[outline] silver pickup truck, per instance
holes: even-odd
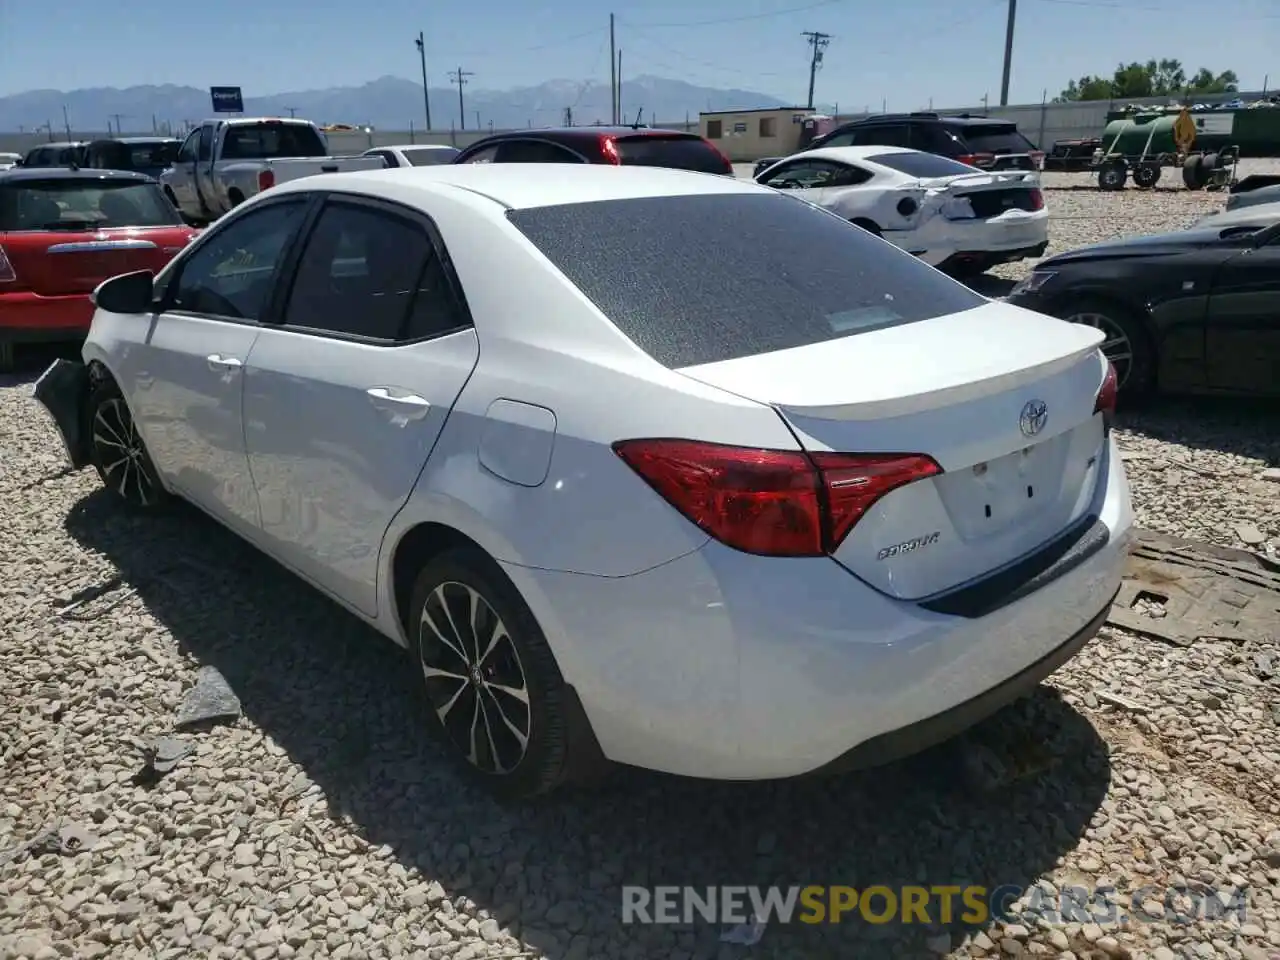
[[[173,165],[158,178],[168,198],[191,224],[207,224],[262,190],[301,177],[323,173],[381,169],[385,162],[379,157],[330,157],[326,140],[314,124],[301,119],[239,118],[205,121],[184,140]]]

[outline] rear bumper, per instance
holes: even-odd
[[[0,339],[9,342],[44,342],[79,339],[86,335],[91,324],[94,308],[88,293],[63,296],[44,296],[29,292],[0,293]]]
[[[984,271],[997,265],[1029,258],[1037,259],[1043,256],[1048,246],[1048,240],[1034,245],[1007,250],[993,251],[959,251],[947,257],[936,265],[938,269],[945,271],[963,270],[972,271]]]
[[[984,220],[950,220],[937,213],[913,231],[899,233],[886,231],[885,238],[917,255],[926,263],[939,268],[943,263],[972,263],[980,260],[988,265],[1017,260],[1029,256],[1041,256],[1048,247],[1048,212],[1042,211],[1014,218],[1000,217]]]
[[[1082,555],[1067,557],[1067,550],[1040,569],[1026,570],[1025,584],[1009,584],[1000,597],[983,599],[974,585],[926,605],[887,597],[826,558],[783,560],[745,555],[711,541],[699,550],[635,576],[606,578],[503,565],[543,626],[567,682],[576,689],[600,748],[609,759],[677,774],[722,779],[771,779],[884,761],[955,734],[1034,686],[1087,642],[1102,622],[1121,581],[1133,523],[1128,487],[1113,440],[1109,442],[1106,473],[1090,509],[1098,522]]]

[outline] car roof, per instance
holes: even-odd
[[[1016,122],[1005,118],[972,116],[968,117],[918,113],[916,114],[884,114],[856,119],[840,126],[847,127],[908,122],[913,123],[936,123],[957,126],[1002,126],[1016,128]]]
[[[121,143],[130,144],[142,144],[157,143],[180,142],[177,138],[158,136],[140,136],[138,137],[109,138]]]
[[[575,141],[597,141],[602,137],[620,137],[652,135],[699,139],[699,135],[686,131],[662,128],[622,126],[557,127],[538,128],[497,132],[489,135],[469,146],[484,142],[503,140],[536,138]]]
[[[450,145],[438,144],[391,144],[389,145],[382,145],[369,148],[368,152],[379,150],[397,150],[401,151],[414,150],[449,150],[456,151],[459,149]]]
[[[715,194],[762,193],[774,196],[774,192],[751,181],[719,175],[656,167],[617,167],[610,165],[581,165],[568,170],[564,164],[456,164],[322,174],[290,181],[272,189],[271,194],[311,190],[335,190],[398,198],[411,203],[414,194],[423,199],[445,191],[465,191],[513,209],[625,199]]]
[[[823,147],[801,152],[785,159],[794,159],[799,156],[824,158],[836,161],[857,162],[874,162],[872,158],[892,154],[919,154],[923,152],[915,149],[896,146],[862,145],[858,146]]]
[[[50,148],[63,148],[81,146],[85,145],[86,141],[52,141],[47,143],[43,143],[29,149],[26,153],[30,153],[36,150]]]
[[[152,182],[153,178],[141,172],[85,168],[52,167],[44,168],[17,168],[0,172],[0,184],[28,181],[67,180],[81,180],[85,181],[98,180]]]

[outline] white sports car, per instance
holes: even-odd
[[[983,172],[947,158],[907,148],[870,146],[822,148],[793,155],[759,173],[757,183],[789,192],[837,214],[916,255],[929,264],[959,276],[980,273],[999,263],[1042,256],[1048,244],[1048,216],[1038,174],[1019,171]]]
[[[465,771],[505,796],[533,796],[610,759],[678,774],[730,779],[775,778],[877,763],[954,734],[1032,688],[1094,636],[1118,590],[1132,522],[1128,485],[1110,429],[1116,382],[1095,330],[989,300],[835,216],[747,181],[655,167],[475,164],[315,175],[262,192],[216,222],[162,271],[125,274],[100,285],[82,363],[55,361],[34,389],[60,430],[73,467],[92,466],[122,501],[145,513],[178,496],[189,500],[410,652],[437,731]]]

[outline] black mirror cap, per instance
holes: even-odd
[[[96,308],[112,313],[123,314],[139,314],[149,312],[152,305],[155,274],[150,270],[142,270],[116,276],[103,282],[92,292],[91,299]]]

